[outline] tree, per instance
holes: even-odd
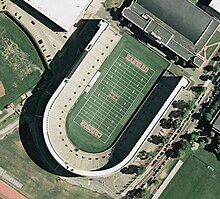
[[[181,114],[181,116],[184,120],[188,115],[189,110],[188,112],[188,110],[183,110]]]
[[[208,65],[203,69],[207,71],[209,71],[207,72],[213,71],[213,66],[212,65]]]
[[[128,25],[129,29],[130,27],[131,29],[133,24],[129,22]]]
[[[138,167],[137,171],[137,175],[141,175],[145,172],[146,168],[145,167],[141,165],[141,166]]]
[[[212,119],[212,115],[208,112],[206,113],[205,113],[204,117],[206,121],[211,121]]]
[[[185,108],[187,104],[184,100],[177,100],[179,101],[174,101],[172,104],[173,107],[176,108],[180,109],[181,110]]]
[[[179,128],[181,123],[181,120],[180,119],[176,119],[173,123],[173,127],[175,130]]]
[[[177,118],[181,115],[181,111],[179,110],[173,110],[169,113],[169,117],[173,118]]]
[[[184,150],[186,150],[189,146],[189,144],[187,140],[183,140],[180,142],[179,149]]]
[[[192,100],[188,101],[186,108],[189,109],[190,109],[194,108],[195,104],[195,100]]]
[[[163,136],[161,142],[162,140],[162,142],[164,145],[168,143],[169,142],[169,138],[167,136]]]
[[[195,86],[190,89],[198,94],[200,94],[204,91],[204,87],[200,86]]]
[[[205,149],[206,144],[204,140],[201,140],[199,143],[199,147],[203,149],[204,147]]]
[[[212,115],[214,115],[216,111],[214,108],[215,107],[211,108],[210,108],[208,112]]]
[[[190,141],[198,141],[199,137],[198,133],[196,132],[192,132],[190,135]]]
[[[121,22],[124,21],[124,17],[120,17],[119,21]]]
[[[220,136],[217,136],[217,142],[220,143]]]
[[[180,148],[177,152],[177,156],[175,157],[179,158],[183,158],[185,155],[185,151],[181,149]]]
[[[169,129],[170,127],[170,125],[167,119],[166,118],[162,118],[160,121],[160,125],[162,128]]]

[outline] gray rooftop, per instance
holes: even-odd
[[[206,14],[201,10],[197,7],[195,6],[191,3],[185,0],[137,0],[137,3],[143,7],[155,16],[175,30],[181,34],[194,43],[196,42],[206,28],[210,22],[212,20],[210,16]]]
[[[213,128],[218,132],[220,133],[220,113],[215,120],[213,124]]]
[[[154,37],[157,42],[162,44],[173,51],[181,57],[186,60],[190,59],[197,56],[197,54],[202,48],[216,29],[219,24],[214,18],[207,14],[199,8],[192,4],[186,0],[136,0],[127,8],[123,10],[122,14],[133,23],[149,35]],[[200,59],[195,60],[195,65],[200,66],[204,59],[198,58]]]

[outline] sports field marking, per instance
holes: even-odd
[[[83,120],[80,122],[80,126],[82,126],[85,130],[93,135],[94,135],[99,138],[102,136],[102,132],[101,132],[89,124],[87,124],[89,123]]]
[[[104,143],[106,142],[102,140],[103,135],[104,136],[108,137],[104,134],[103,133],[102,137],[101,137],[98,139],[96,139],[103,143]],[[73,121],[77,126],[81,127],[81,126],[78,122],[74,121]]]
[[[127,54],[126,58],[124,58],[136,67],[140,69],[142,71],[146,73],[147,72],[149,68],[144,64],[132,55],[131,54]]]
[[[147,74],[146,75],[150,77],[152,77],[155,73],[155,70],[153,68],[149,68],[150,71],[153,71],[153,74],[150,76]],[[123,51],[126,51],[124,52],[129,53],[127,50],[123,49]],[[131,54],[132,54],[132,53],[131,52]]]
[[[86,125],[89,129],[93,129],[92,134],[87,128],[86,130],[93,135],[98,139],[102,138],[102,142],[107,142],[118,126],[119,124],[123,124],[138,105],[140,102],[140,100],[143,96],[142,92],[145,87],[153,75],[155,71],[145,65],[137,59],[130,53],[125,50],[122,50],[113,63],[107,70],[103,70],[101,75],[92,90],[89,91],[86,101],[73,119],[76,124],[85,123],[82,121],[86,121]],[[105,135],[106,139],[104,141],[101,134]],[[147,74],[150,70],[151,75]],[[98,133],[98,136],[93,132]],[[130,60],[127,60],[128,56]]]

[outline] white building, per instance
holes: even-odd
[[[65,30],[68,31],[72,25],[76,23],[77,22],[80,15],[88,6],[91,2],[93,0],[24,0],[25,2],[38,11]]]
[[[220,1],[218,0],[212,0],[210,4],[208,5],[215,10],[219,13],[220,13]]]

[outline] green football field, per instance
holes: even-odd
[[[205,158],[213,155],[209,153],[205,152],[202,155],[201,159],[195,156],[191,155],[182,166],[178,172],[171,181],[160,197],[159,199],[172,199],[170,198],[179,199],[215,199],[219,198],[220,194],[220,174],[218,169],[220,165],[218,161],[214,158],[207,161]],[[215,165],[218,164],[218,167]]]
[[[169,66],[169,62],[139,42],[128,34],[124,34],[116,47],[100,68],[101,74],[93,86],[87,94],[85,91],[69,114],[67,120],[67,130],[70,140],[79,148],[85,151],[92,152],[100,152],[110,147],[119,135],[123,128],[138,106],[147,94],[163,71]]]
[[[0,96],[0,109],[4,107],[7,104],[12,102],[18,98],[23,94],[33,87],[39,80],[44,69],[44,67],[33,45],[28,37],[22,32],[20,28],[7,17],[2,13],[0,13],[0,74],[0,80],[4,87],[5,95]]]

